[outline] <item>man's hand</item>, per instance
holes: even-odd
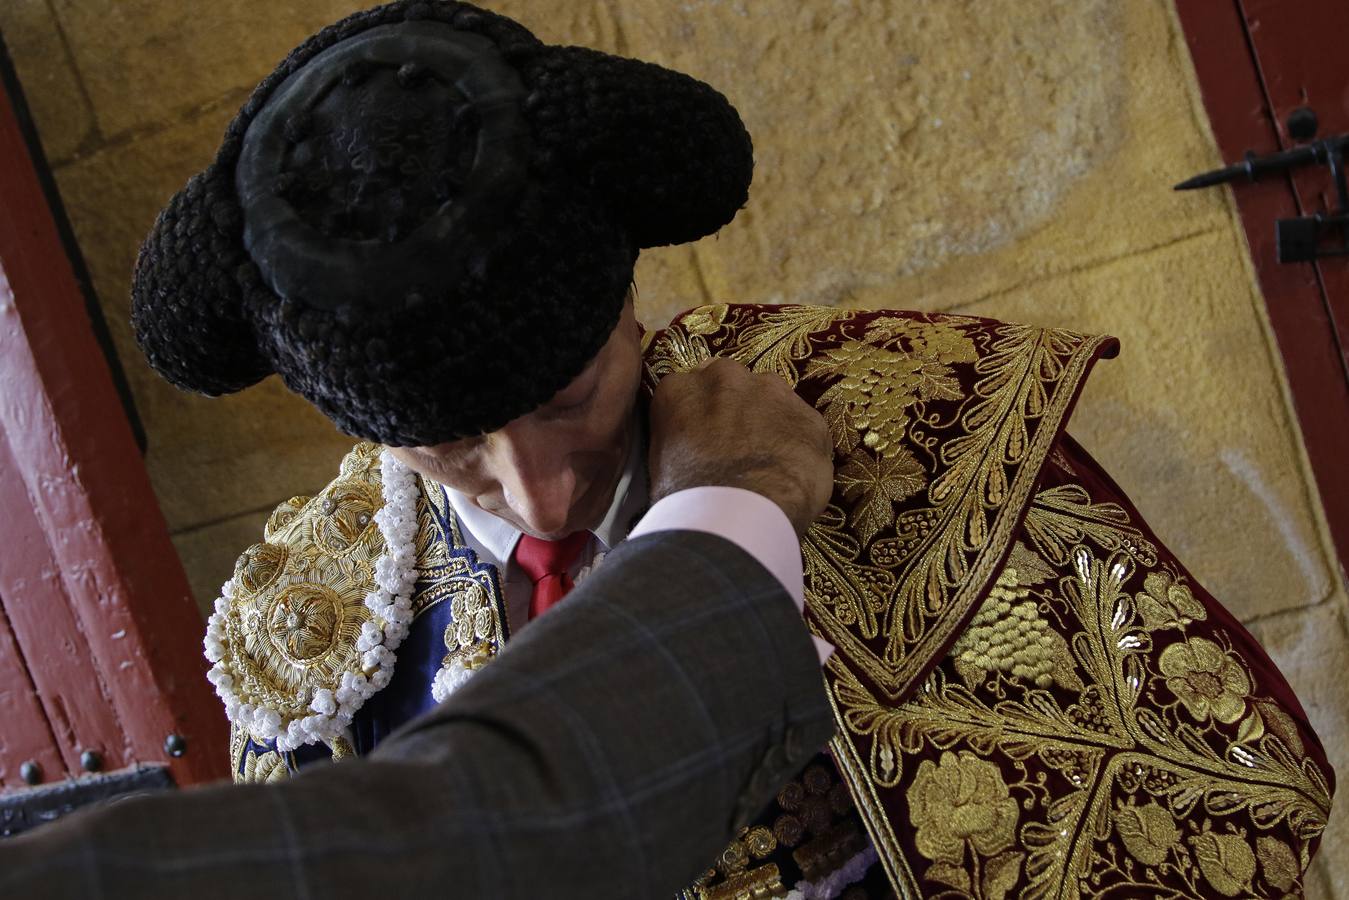
[[[735,361],[718,357],[689,372],[669,375],[657,386],[651,405],[649,466],[652,502],[685,488],[710,485],[744,488],[762,494],[783,509],[799,536],[823,510],[833,490],[833,445],[823,416],[794,394],[784,379],[770,374],[754,374]]]

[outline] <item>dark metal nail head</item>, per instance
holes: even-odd
[[[1286,121],[1286,127],[1289,135],[1296,141],[1309,141],[1316,135],[1319,124],[1318,118],[1314,110],[1305,106],[1294,109],[1289,115]]]

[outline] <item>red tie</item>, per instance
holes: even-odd
[[[573,580],[568,573],[588,544],[591,536],[588,531],[578,531],[558,541],[546,541],[522,534],[517,544],[514,559],[533,584],[529,613],[530,621],[541,615],[561,600],[574,587]]]

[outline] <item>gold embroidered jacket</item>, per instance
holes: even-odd
[[[1093,362],[1114,352],[1113,340],[967,317],[817,308],[720,305],[692,310],[647,340],[646,384],[717,355],[784,377],[827,417],[836,445],[836,494],[803,541],[810,627],[840,648],[824,673],[840,728],[830,748],[685,893],[689,898],[784,897],[795,882],[811,882],[819,895],[840,896],[848,866],[880,860],[848,895],[1001,899],[1005,897],[1295,897],[1328,815],[1333,774],[1296,698],[1260,647],[1159,542],[1121,491],[1062,429]],[[250,692],[302,715],[317,684],[360,662],[354,642],[383,541],[370,519],[380,504],[377,448],[362,446],[344,460],[342,476],[314,499],[298,498],[278,508],[261,543],[241,557],[229,603],[227,660]],[[479,666],[507,639],[499,587],[467,549],[438,486],[422,483],[417,546],[419,616],[437,608],[447,623],[438,653]],[[240,780],[285,777],[297,760],[236,726],[231,754]],[[352,749],[336,739],[336,757]]]

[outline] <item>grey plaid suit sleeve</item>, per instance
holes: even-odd
[[[284,784],[211,788],[131,800],[0,843],[0,894],[19,897],[144,898],[284,897],[641,898],[669,898],[711,862],[733,834],[831,736],[833,726],[814,649],[784,589],[751,556],[725,540],[696,532],[662,532],[625,543],[559,610],[523,631],[496,660],[439,708],[390,737],[369,759],[319,768]]]

